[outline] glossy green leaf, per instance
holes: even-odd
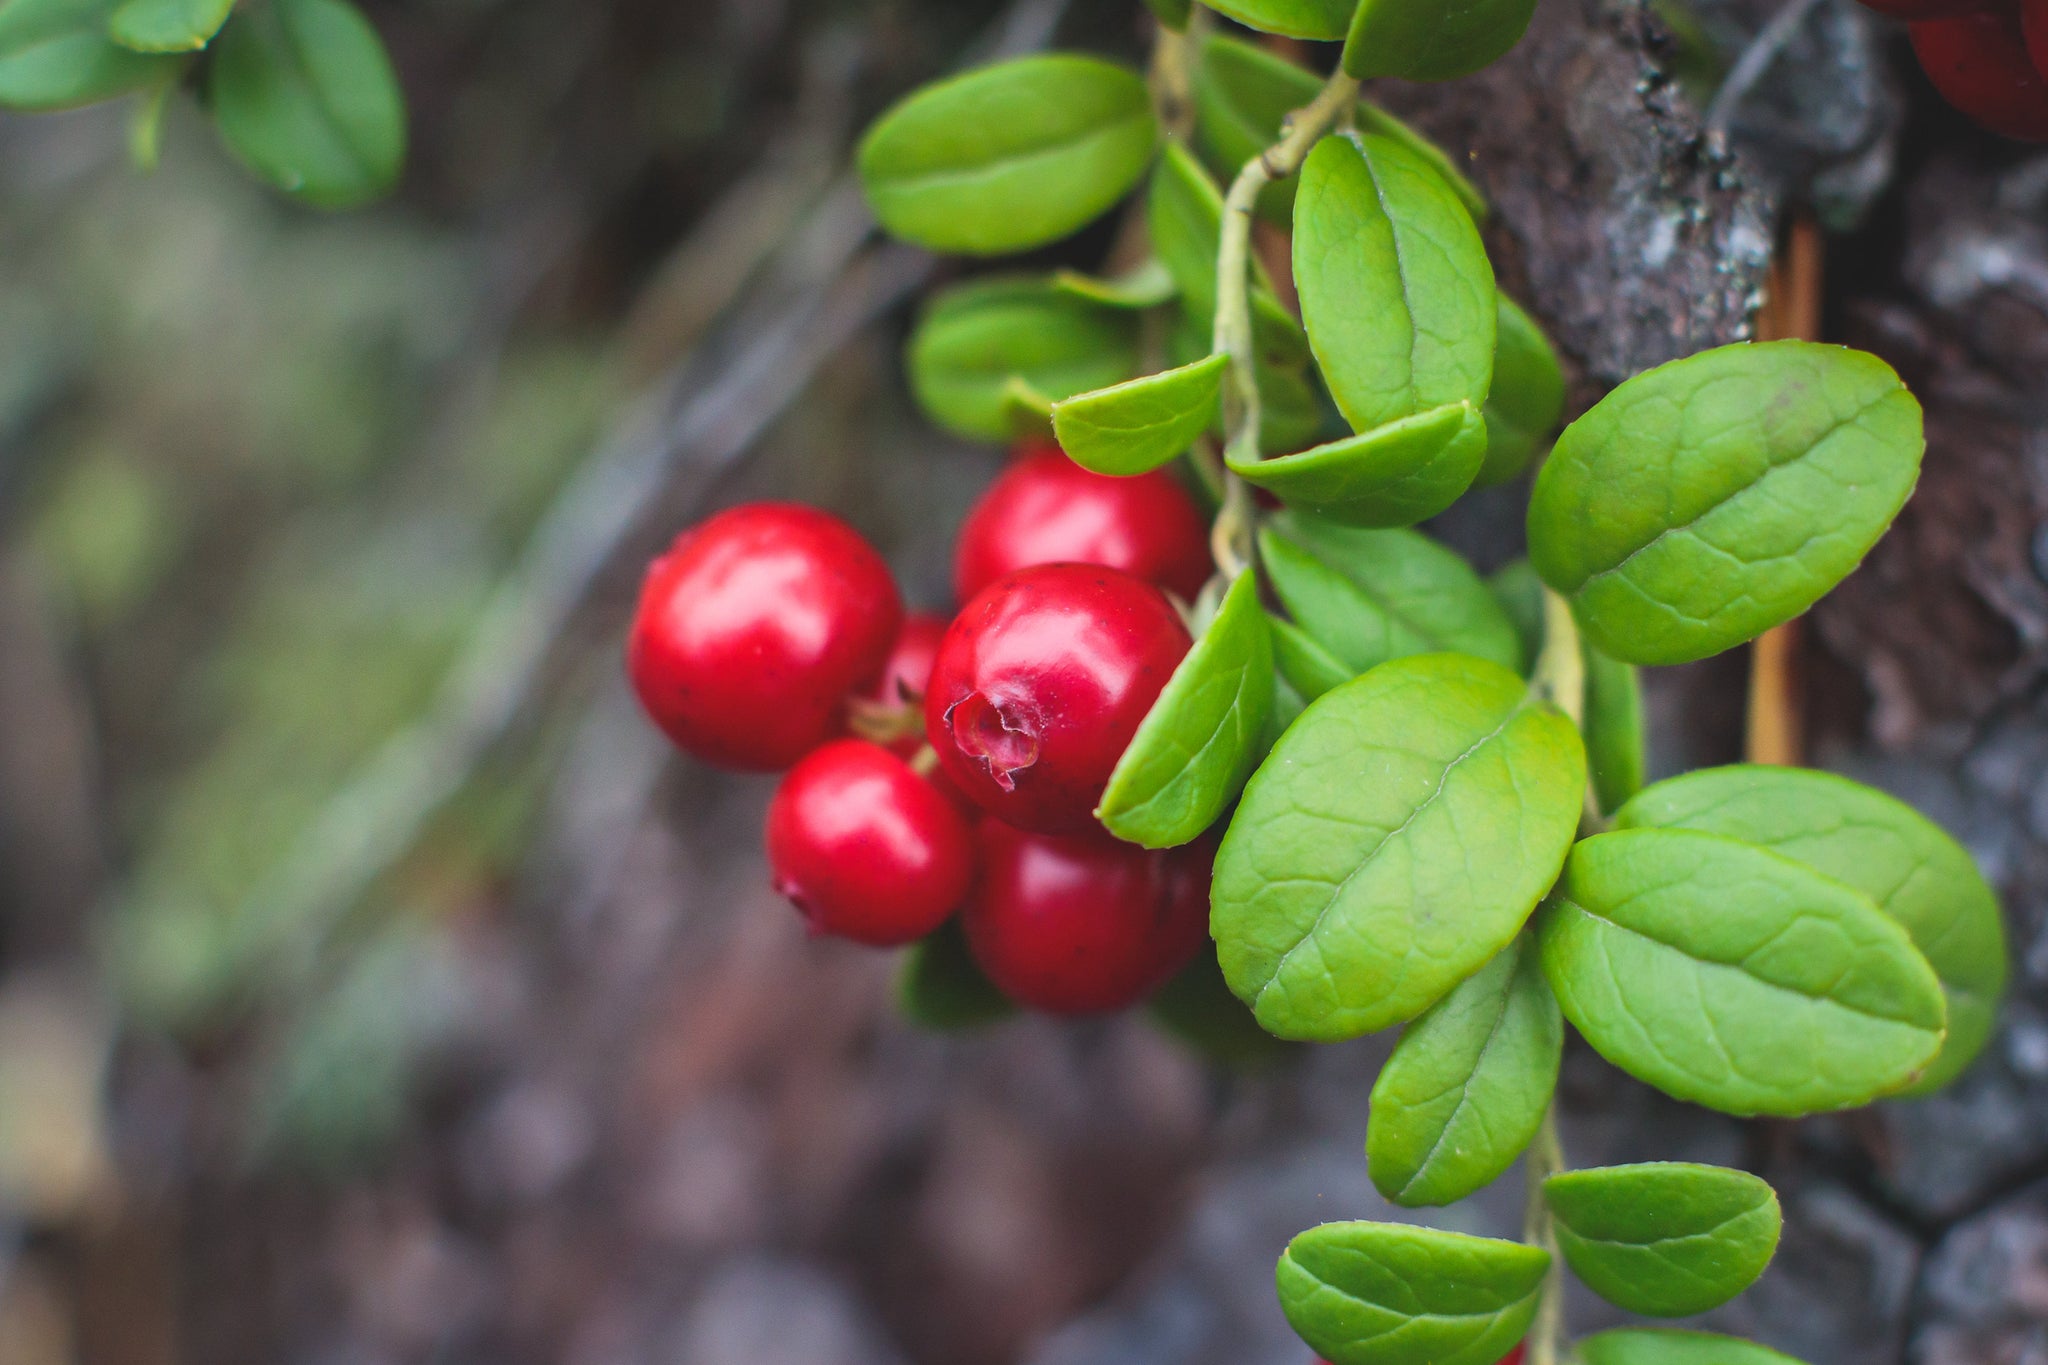
[[[1802,1365],[1799,1361],[1757,1344],[1732,1337],[1698,1332],[1663,1329],[1627,1329],[1601,1333],[1577,1343],[1574,1354],[1577,1365]]]
[[[209,102],[218,129],[229,150],[257,176],[306,203],[329,208],[355,206],[383,195],[397,183],[406,150],[406,109],[396,76],[374,27],[347,0],[270,0],[238,10],[215,40],[209,74]]]
[[[1153,1023],[1207,1060],[1232,1071],[1257,1071],[1267,1069],[1295,1054],[1295,1047],[1263,1031],[1247,1008],[1230,992],[1212,950],[1203,950],[1190,965],[1151,998],[1146,1010]]]
[[[1229,180],[1249,161],[1280,140],[1287,115],[1313,102],[1321,85],[1316,75],[1279,55],[1238,39],[1218,34],[1205,39],[1193,83],[1196,114],[1195,146],[1216,175]],[[1447,154],[1397,118],[1374,105],[1361,102],[1358,119],[1362,128],[1402,142],[1434,166],[1475,219],[1483,222],[1490,210],[1484,197]],[[1299,178],[1293,175],[1266,187],[1259,201],[1260,214],[1285,225],[1289,220]]]
[[[113,0],[5,0],[0,5],[0,108],[30,111],[56,110],[93,103],[161,81],[168,64],[164,59],[144,56],[113,43],[106,30]]]
[[[1563,1027],[1559,1008],[1542,974],[1533,943],[1523,935],[1408,1027],[1373,1087],[1366,1148],[1372,1181],[1389,1200],[1408,1207],[1453,1204],[1502,1176],[1533,1139],[1552,1100],[1562,1059]]]
[[[1487,587],[1512,623],[1521,647],[1521,661],[1517,669],[1525,676],[1530,675],[1539,656],[1545,635],[1544,586],[1526,559],[1515,559],[1486,579]]]
[[[1538,325],[1519,305],[1502,293],[1499,297],[1498,330],[1492,387],[1485,408],[1489,439],[1485,461],[1475,481],[1482,487],[1503,483],[1525,472],[1557,432],[1566,399],[1565,379],[1559,357]]]
[[[1208,7],[1253,29],[1295,38],[1334,40],[1345,36],[1356,0],[1204,0]]]
[[[1276,1276],[1282,1308],[1295,1331],[1331,1365],[1494,1365],[1528,1332],[1552,1258],[1533,1246],[1405,1225],[1352,1222],[1325,1224],[1297,1235],[1282,1257]]]
[[[1212,349],[1224,201],[1222,192],[1196,159],[1177,143],[1167,147],[1153,176],[1147,199],[1147,220],[1154,247],[1180,293],[1192,342],[1205,355]],[[1261,360],[1270,365],[1305,362],[1311,353],[1299,322],[1274,295],[1261,266],[1253,262],[1250,300],[1255,341]]]
[[[1340,662],[1305,632],[1291,622],[1277,618],[1268,618],[1277,665],[1281,677],[1302,701],[1304,705],[1357,676],[1357,672]]]
[[[1254,357],[1262,399],[1261,448],[1272,450],[1295,450],[1320,440],[1328,424],[1327,404],[1313,378],[1309,363],[1270,353],[1278,332],[1257,325],[1259,314],[1255,301],[1262,295],[1254,292],[1254,338],[1270,352]],[[1190,364],[1212,353],[1213,326],[1183,314],[1168,337],[1168,358],[1175,364]]]
[[[1863,894],[1784,855],[1719,836],[1677,829],[1634,829],[1594,837],[1579,844],[1538,920],[1545,971],[1568,1019],[1607,1060],[1674,1097],[1740,1115],[1798,1116],[1860,1105],[1914,1081],[1941,1045],[1946,1013],[1940,983],[1902,928]]]
[[[1070,270],[1062,270],[1055,273],[1051,280],[1055,289],[1089,302],[1115,308],[1139,310],[1160,306],[1173,300],[1177,293],[1171,272],[1156,258],[1150,258],[1138,267],[1122,275],[1110,278],[1101,278]]]
[[[1418,81],[1445,81],[1471,75],[1506,54],[1521,40],[1534,14],[1537,0],[1467,0],[1453,5],[1442,0],[1360,0],[1341,59],[1347,73],[1361,79],[1392,77]]]
[[[1543,1193],[1553,1216],[1560,1250],[1577,1277],[1605,1299],[1629,1311],[1655,1317],[1691,1316],[1720,1306],[1750,1286],[1771,1263],[1783,1225],[1777,1196],[1768,1183],[1746,1172],[1690,1163],[1650,1163],[1568,1172],[1547,1178]]]
[[[1497,326],[1497,294],[1492,269],[1473,221],[1440,176],[1408,147],[1383,135],[1337,135],[1324,138],[1308,156],[1296,204],[1293,263],[1304,323],[1319,366],[1339,409],[1356,431],[1364,432],[1436,408],[1466,402],[1481,408],[1491,385]]]
[[[924,87],[892,107],[869,129],[858,151],[858,168],[870,203],[887,231],[937,251],[998,256],[1059,240],[1102,214],[1135,185],[1153,156],[1158,134],[1146,86],[1138,73],[1104,60],[1074,55],[1036,55],[985,67]]]
[[[1050,414],[1058,443],[1076,463],[1097,473],[1124,476],[1146,473],[1184,454],[1215,421],[1228,357],[1215,353],[1197,362],[1056,402]]]
[[[110,17],[108,31],[115,42],[136,51],[161,53],[191,51],[203,48],[221,30],[236,0],[121,0]]]
[[[1585,733],[1593,791],[1603,814],[1612,812],[1642,789],[1646,770],[1646,738],[1640,677],[1636,667],[1612,659],[1589,643],[1582,641],[1585,687]]]
[[[1007,391],[1015,378],[1049,401],[1123,382],[1137,373],[1139,324],[1131,313],[1094,304],[1033,278],[999,277],[960,285],[935,297],[910,340],[908,366],[913,392],[929,417],[940,426],[975,439],[1004,440],[1013,434],[1015,415]]]
[[[1999,902],[1968,853],[1947,834],[1910,807],[1881,792],[1834,775],[1790,768],[1735,766],[1697,772],[1650,787],[1616,813],[1621,828],[1685,828],[1725,836],[1774,851],[1858,889],[1903,926],[1940,979],[1948,1008],[1948,1038],[1938,1059],[1909,1093],[1925,1093],[1952,1081],[1977,1056],[1991,1035],[2010,966]]]
[[[1175,671],[1113,771],[1096,816],[1119,839],[1153,848],[1169,848],[1190,842],[1215,823],[1239,793],[1256,760],[1273,707],[1275,663],[1265,615],[1259,604],[1256,574],[1247,571],[1232,584],[1216,616]]]
[[[1609,656],[1641,664],[1678,663],[1717,654],[1803,612],[1852,570],[1889,525],[1914,487],[1924,443],[1920,407],[1889,366],[1869,355],[1836,347],[1789,341],[1723,347],[1630,379],[1565,431],[1536,482],[1528,517],[1531,560],[1547,583],[1570,599],[1587,635]]]
[[[1355,675],[1394,658],[1441,651],[1460,652],[1514,669],[1520,660],[1520,645],[1512,624],[1475,571],[1454,552],[1417,532],[1406,530],[1357,530],[1290,513],[1270,521],[1259,537],[1262,560],[1275,593],[1300,628]]]
[[[1229,468],[1246,480],[1273,493],[1290,505],[1344,525],[1378,528],[1409,526],[1444,511],[1469,488],[1486,455],[1487,425],[1476,408],[1462,402],[1391,423],[1368,432],[1288,456],[1258,461],[1229,461]]]
[[[1291,727],[1250,782],[1216,859],[1211,927],[1227,979],[1270,1032],[1292,1039],[1335,1042],[1413,1019],[1508,945],[1555,878],[1576,831],[1585,785],[1585,758],[1575,726],[1501,666],[1461,655],[1437,654],[1393,661],[1325,694]]]
[[[927,938],[911,946],[904,955],[897,979],[898,1004],[904,1015],[916,1026],[935,1032],[950,1032],[984,1026],[1015,1015],[1016,1009],[987,978],[972,957],[957,918]]]

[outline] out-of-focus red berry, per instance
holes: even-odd
[[[1192,601],[1212,572],[1207,529],[1190,495],[1164,470],[1127,478],[1103,476],[1078,467],[1055,446],[1035,446],[1013,463],[972,508],[959,533],[955,557],[955,595],[963,604],[998,579],[1023,568],[1052,563],[1086,563],[1118,568]]]
[[[949,624],[945,618],[929,613],[915,613],[906,617],[876,683],[853,698],[851,704],[877,717],[886,717],[892,712],[905,713],[905,733],[888,739],[885,746],[902,757],[911,758],[924,741],[922,718],[924,698],[939,644]]]
[[[2023,29],[2032,63],[2042,76],[2048,77],[2048,0],[2024,0],[2023,15]]]
[[[2005,0],[1858,0],[1866,8],[1895,19],[1914,21],[1956,16],[1994,8]]]
[[[947,777],[974,805],[1021,828],[1050,833],[1075,833],[1098,828],[1092,813],[1116,764],[1192,642],[1179,613],[1157,588],[1118,570],[1084,565],[1050,565],[1027,569],[1000,580],[967,605],[942,640],[925,703],[926,731]]]
[[[648,571],[628,644],[628,673],[646,710],[678,746],[710,763],[741,770],[770,771],[785,768],[840,730],[848,693],[874,679],[897,637],[903,607],[887,565],[859,534],[839,519],[801,504],[758,503],[731,509],[684,533]]]
[[[2023,141],[2048,141],[2048,79],[2029,57],[2018,11],[2014,8],[1914,23],[1910,30],[1914,51],[1930,80],[1950,103],[1988,130]]]

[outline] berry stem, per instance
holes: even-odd
[[[1209,22],[1207,11],[1199,5],[1192,10],[1187,28],[1178,32],[1161,23],[1153,51],[1148,81],[1153,107],[1164,136],[1170,140],[1184,142],[1192,135],[1195,115],[1192,82],[1196,55]]]
[[[1558,1365],[1564,1332],[1564,1269],[1553,1222],[1543,1190],[1545,1179],[1566,1169],[1553,1105],[1547,1109],[1539,1131],[1524,1159],[1526,1188],[1524,1240],[1549,1252],[1552,1257],[1533,1324],[1526,1339],[1526,1365]]]

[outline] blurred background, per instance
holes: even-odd
[[[1141,6],[1034,0],[383,0],[368,4],[410,102],[411,155],[397,195],[338,216],[295,206],[238,172],[195,109],[173,105],[156,171],[131,167],[121,107],[0,120],[0,1365],[478,1362],[673,1365],[1307,1365],[1274,1305],[1269,1268],[1289,1234],[1322,1217],[1392,1217],[1364,1176],[1365,1095],[1385,1044],[1370,1040],[1232,1074],[1132,1020],[921,1036],[891,1015],[889,958],[808,940],[761,870],[757,825],[770,786],[677,761],[640,718],[622,681],[620,634],[646,557],[706,509],[772,493],[837,508],[889,550],[915,603],[942,608],[952,526],[1003,457],[935,434],[908,405],[897,353],[920,294],[960,268],[876,239],[843,163],[864,121],[907,88],[964,62],[1055,43],[1138,57],[1149,35]],[[1495,254],[1575,365],[1581,403],[1644,365],[1747,335],[1780,237],[1799,219],[1828,228],[1825,329],[1897,364],[1930,406],[1928,474],[1897,531],[1806,628],[1800,694],[1814,759],[1898,792],[1959,834],[2006,896],[2020,968],[2006,1026],[1984,1062],[1947,1098],[1804,1124],[1742,1124],[1663,1102],[1580,1051],[1567,1057],[1567,1148],[1583,1162],[1678,1155],[1752,1165],[1787,1194],[1786,1250],[1761,1287],[1714,1319],[1820,1364],[2043,1365],[2048,1352],[2048,158],[1972,130],[1922,86],[1897,34],[1843,0],[1799,4],[1758,75],[1741,63],[1780,0],[1547,0],[1523,49],[1473,82],[1379,92],[1461,156],[1498,205]],[[1653,744],[1660,773],[1741,754],[1746,661],[1738,654],[1653,678]],[[1490,569],[1520,550],[1515,489],[1463,506],[1437,530]],[[1513,1176],[1446,1224],[1506,1231],[1520,1201]],[[1041,259],[1092,268],[1110,244],[1100,227]]]

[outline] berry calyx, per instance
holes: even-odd
[[[849,700],[849,729],[857,736],[871,740],[906,758],[913,756],[924,741],[923,701],[940,642],[949,624],[944,618],[927,612],[907,615],[876,683]]]
[[[995,581],[1020,569],[1051,563],[1085,563],[1117,568],[1191,601],[1212,571],[1207,528],[1190,495],[1164,470],[1126,478],[1105,476],[1080,468],[1055,446],[1030,446],[991,486],[965,519],[955,548],[955,600],[965,603]]]
[[[975,805],[1015,826],[1046,833],[1071,833],[1098,828],[1092,815],[1115,765],[1192,642],[1180,615],[1160,590],[1124,572],[1093,566],[1066,564],[1030,568],[1000,580],[967,605],[942,640],[924,705],[927,736],[947,777]]]
[[[1207,938],[1209,884],[1215,842],[1208,840],[1176,850],[1154,851],[1119,842],[1103,832],[1066,838],[1035,834],[986,818],[978,830],[982,874],[963,913],[962,925],[977,963],[1001,992],[1025,1007],[1062,1015],[1102,1013],[1126,1008],[1146,998],[1186,965]]]
[[[771,771],[786,767],[841,730],[848,693],[872,679],[888,657],[903,617],[900,596],[883,559],[851,526],[817,509],[795,504],[761,503],[730,509],[685,532],[648,571],[628,643],[628,673],[647,712],[679,747],[713,764],[738,770]]]
[[[904,946],[937,930],[965,899],[975,876],[973,832],[962,812],[898,756],[861,739],[828,742],[802,760],[786,776],[768,808],[766,845],[774,887],[800,909],[814,931],[880,947]]]
[[[1922,68],[1944,98],[1977,123],[1995,133],[2023,141],[2048,141],[2048,78],[2028,57],[2026,39],[2017,10],[1999,10],[1915,23],[1910,28],[1911,41]]]

